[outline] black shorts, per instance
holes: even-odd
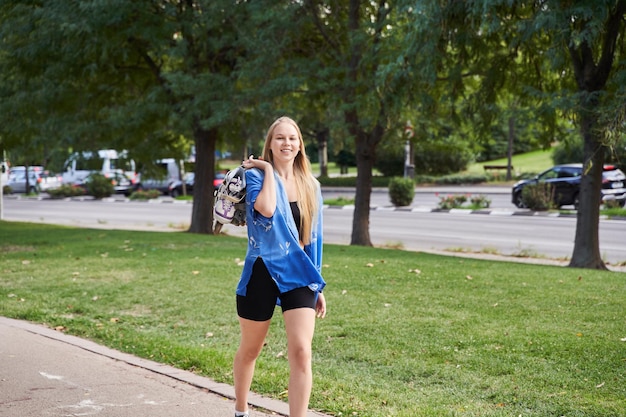
[[[282,311],[284,312],[288,310],[299,308],[310,308],[315,309],[316,301],[316,293],[307,287],[298,288],[281,294],[276,284],[270,275],[262,259],[260,257],[254,262],[252,273],[246,289],[246,296],[237,295],[237,312],[240,317],[255,321],[265,321],[271,319],[276,305],[277,298],[280,299]]]

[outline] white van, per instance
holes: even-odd
[[[74,153],[66,160],[63,175],[63,183],[73,184],[81,181],[88,175],[93,172],[99,172],[106,176],[116,172],[125,174],[134,185],[138,180],[135,161],[129,157],[126,151],[119,152],[110,149],[108,150],[99,150],[97,154],[87,151]]]

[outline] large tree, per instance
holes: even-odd
[[[76,150],[109,147],[124,149],[147,162],[168,152],[180,152],[180,137],[192,138],[196,152],[194,201],[190,232],[212,233],[212,196],[216,145],[221,137],[221,130],[237,117],[236,93],[237,79],[236,65],[243,52],[238,36],[240,27],[246,27],[246,4],[223,0],[200,1],[136,0],[87,1],[46,0],[20,2],[0,1],[0,25],[2,79],[0,83],[4,99],[0,106],[1,135],[7,150],[26,141],[53,141],[57,147]]]
[[[558,115],[571,115],[579,127],[584,143],[584,166],[574,248],[570,266],[602,269],[606,268],[600,254],[598,235],[602,172],[605,150],[611,143],[605,140],[609,122],[624,110],[619,98],[623,96],[622,81],[626,75],[624,60],[624,22],[626,7],[626,0],[570,1],[516,1],[484,0],[479,2],[439,1],[428,2],[429,14],[438,23],[434,26],[440,45],[437,59],[441,64],[440,75],[452,87],[448,90],[455,99],[473,91],[473,95],[463,97],[464,108],[471,110],[475,120],[489,123],[493,116],[489,111],[497,101],[497,97],[514,92],[517,106],[534,109],[536,115],[548,127],[555,128]]]
[[[386,136],[401,131],[404,125],[403,110],[409,103],[419,72],[416,68],[423,62],[418,55],[420,40],[407,35],[406,26],[413,17],[409,2],[365,1],[361,0],[335,1],[308,0],[303,2],[306,13],[303,22],[313,40],[304,45],[309,51],[310,61],[306,64],[317,71],[309,79],[307,85],[309,93],[317,96],[342,117],[342,126],[337,128],[335,132],[345,132],[354,144],[357,168],[357,178],[351,244],[370,246],[369,217],[373,170],[377,147]]]

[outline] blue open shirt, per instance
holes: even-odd
[[[248,246],[243,271],[236,292],[239,295],[245,296],[253,265],[258,257],[262,258],[272,278],[276,283],[281,294],[300,287],[307,287],[316,292],[321,292],[325,285],[321,273],[322,251],[322,205],[323,201],[319,184],[317,190],[319,204],[317,216],[313,223],[311,241],[304,248],[300,248],[298,230],[293,217],[287,195],[283,185],[274,172],[277,191],[277,203],[275,211],[272,217],[268,218],[255,211],[254,205],[263,183],[265,173],[258,169],[248,169],[246,173],[246,221],[248,237]]]

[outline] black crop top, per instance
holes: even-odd
[[[290,206],[294,220],[296,224],[298,230],[298,234],[300,237],[301,233],[301,223],[300,225],[301,217],[299,207],[298,208],[297,202],[289,202]]]

